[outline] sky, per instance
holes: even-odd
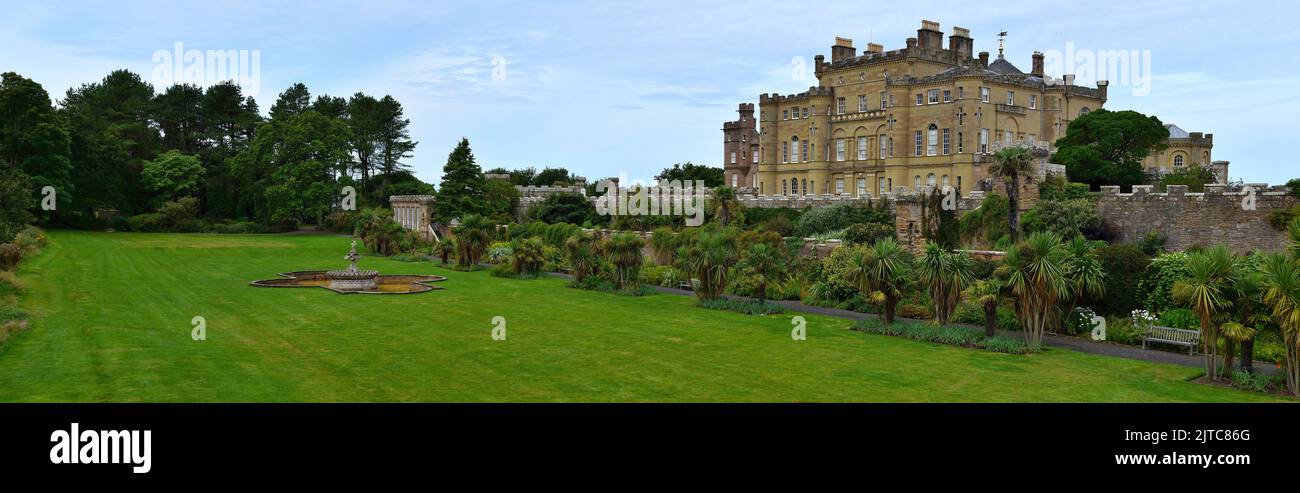
[[[722,166],[722,122],[735,119],[738,102],[757,102],[759,93],[797,93],[816,83],[810,72],[813,55],[828,53],[836,35],[851,38],[860,51],[871,40],[890,50],[902,48],[924,19],[939,22],[946,38],[954,25],[971,29],[976,51],[997,52],[997,32],[1007,31],[1006,58],[1027,72],[1033,50],[1048,52],[1050,76],[1058,55],[1137,53],[1135,71],[1104,74],[1111,83],[1106,109],[1151,113],[1184,129],[1214,134],[1214,159],[1231,160],[1230,178],[1279,184],[1300,174],[1290,146],[1300,109],[1300,30],[1288,24],[1300,11],[1296,2],[1156,2],[1096,0],[1085,2],[910,2],[672,1],[312,1],[31,2],[0,0],[0,71],[15,71],[42,84],[57,102],[69,88],[101,79],[120,67],[137,72],[161,91],[169,80],[188,80],[184,69],[168,75],[157,53],[184,50],[248,50],[248,62],[256,51],[257,70],[239,81],[267,113],[277,94],[295,82],[304,82],[314,95],[391,94],[404,105],[418,149],[408,161],[419,178],[437,183],[446,157],[461,137],[467,137],[482,168],[562,166],[591,180],[621,174],[648,181],[663,168],[682,161]],[[1078,83],[1093,84],[1093,77],[1077,65]],[[210,68],[199,62],[180,67]]]

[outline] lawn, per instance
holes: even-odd
[[[319,288],[280,289],[251,287],[247,283],[285,271],[342,267],[349,239],[331,236],[271,235],[179,235],[50,231],[51,247],[19,269],[28,287],[19,304],[33,315],[33,326],[0,349],[0,401],[182,402],[415,401],[710,401],[1033,402],[1269,401],[1267,396],[1190,383],[1198,370],[1059,350],[1028,356],[1007,355],[847,331],[848,321],[807,314],[807,341],[792,341],[790,316],[755,317],[694,307],[694,299],[664,294],[637,298],[567,288],[560,279],[515,280],[447,270],[430,263],[408,263],[365,257],[360,265],[387,273],[432,273],[448,277],[441,290],[415,295],[341,295]],[[490,337],[494,316],[505,316],[508,339],[496,342]],[[206,318],[207,341],[191,341],[191,318]]]

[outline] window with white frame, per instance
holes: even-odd
[[[809,185],[807,179],[803,179],[801,183],[801,187],[802,193],[807,196],[810,192]]]
[[[801,147],[800,159],[803,163],[809,161],[809,149],[810,145],[808,141],[801,142],[802,149]]]
[[[868,99],[866,95],[859,95],[858,100],[858,112],[865,112],[869,109],[867,107],[868,103]]]
[[[836,105],[837,110],[837,114],[843,115],[846,111],[846,107],[845,98],[841,97],[842,98],[837,98]]]
[[[887,138],[884,134],[878,135],[879,150],[878,157],[883,158],[887,155],[886,148],[886,142]]]
[[[1029,95],[1028,98],[1028,105],[1029,109],[1036,109],[1037,105],[1037,96],[1035,95]]]
[[[752,162],[756,163],[760,161],[760,157],[759,152],[758,150],[753,150],[752,153]]]
[[[891,136],[887,138],[888,144],[888,157],[894,157],[894,143]]]
[[[868,138],[864,136],[865,137],[857,137],[857,144],[856,148],[858,160],[864,160],[868,159]]]
[[[788,120],[789,118],[789,110],[783,110],[782,113],[782,119],[784,120]]]
[[[835,161],[844,161],[846,153],[846,144],[845,139],[841,138],[837,138],[835,142]]]
[[[810,112],[809,108],[805,107],[806,108],[802,108],[802,118],[806,118],[805,119],[809,117]]]
[[[951,132],[949,128],[943,128],[942,131],[942,154],[947,155],[951,153]]]
[[[987,87],[980,87],[980,97],[982,102],[986,103],[990,102],[990,89]]]
[[[835,194],[844,194],[844,178],[835,178]]]
[[[1013,136],[1012,132],[1008,130],[1009,131],[1004,131],[1004,138],[1003,140],[1005,145],[1011,145],[1013,142]]]
[[[988,153],[988,140],[989,136],[988,129],[981,129],[979,132],[979,151],[982,153]]]
[[[950,185],[949,178],[950,177],[946,174],[942,176],[941,181],[941,185],[942,189],[946,190]]]
[[[800,162],[799,158],[801,146],[799,140],[797,136],[792,137],[791,144],[791,163],[796,163]]]
[[[731,151],[730,154],[730,163],[732,164],[736,164],[737,162],[737,154],[735,151]]]
[[[782,142],[781,151],[781,163],[789,163],[788,156],[788,148],[789,144],[785,142]]]
[[[866,187],[867,187],[865,178],[857,178],[857,196],[864,196],[866,193]]]
[[[938,138],[938,128],[936,124],[930,124],[927,129],[927,141],[926,156],[934,156],[937,154]]]
[[[1007,91],[1006,105],[1010,106],[1014,106],[1015,104],[1015,98],[1014,91]]]
[[[929,173],[926,178],[926,187],[932,188],[936,186],[936,175],[932,173]]]
[[[735,188],[736,186],[737,188],[738,180],[738,174],[732,174],[731,177],[731,187]]]
[[[928,104],[937,104],[939,101],[940,89],[929,89],[928,92]]]
[[[915,96],[915,105],[919,106],[923,104],[924,95],[921,93],[916,93]]]
[[[878,187],[879,193],[883,195],[883,194],[888,193],[888,189],[886,185],[886,179],[882,177],[878,181]]]
[[[951,96],[951,91],[949,90],[944,90],[943,93],[943,102],[947,103],[952,101]]]
[[[964,153],[964,138],[963,132],[959,131],[957,134],[957,153]]]
[[[914,179],[914,191],[918,191],[917,192],[921,191],[921,179],[920,175],[916,175]]]
[[[923,143],[922,138],[922,131],[917,129],[914,133],[914,156],[922,156],[922,147]]]
[[[888,96],[886,92],[880,92],[880,109],[883,110],[888,107]]]

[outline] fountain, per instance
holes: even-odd
[[[361,293],[366,294],[398,294],[421,293],[441,288],[428,283],[443,281],[446,277],[429,275],[380,275],[377,270],[362,270],[357,267],[357,262],[360,258],[353,240],[348,254],[343,258],[350,262],[346,270],[328,270],[300,271],[280,273],[281,278],[275,279],[252,281],[251,285],[261,287],[322,287],[341,294]]]
[[[356,261],[360,258],[356,250],[356,241],[352,240],[351,249],[344,259],[350,261],[347,270],[335,270],[327,271],[325,275],[329,282],[329,287],[334,290],[351,292],[373,290],[377,289],[377,279],[379,275],[377,270],[358,270]]]

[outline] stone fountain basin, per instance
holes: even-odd
[[[363,271],[355,274],[367,274],[375,279],[375,288],[363,290],[342,290],[333,288],[329,285],[331,280],[329,276],[338,273],[322,270],[298,271],[277,274],[282,278],[253,281],[251,285],[261,287],[318,287],[326,289],[342,294],[408,294],[421,293],[444,288],[429,283],[444,281],[446,277],[430,275],[382,275],[372,274],[376,271]]]

